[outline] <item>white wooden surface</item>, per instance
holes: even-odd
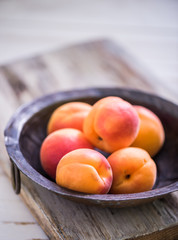
[[[99,38],[110,38],[122,46],[150,70],[155,75],[160,79],[160,84],[164,86],[164,82],[170,82],[170,87],[174,92],[178,92],[178,1],[170,0],[153,1],[137,0],[131,1],[127,0],[119,1],[94,0],[86,1],[78,0],[74,1],[70,0],[66,1],[56,0],[33,0],[29,1],[25,0],[0,0],[0,64],[4,64],[22,58],[79,42]],[[0,168],[0,239],[6,240],[17,239],[47,239],[47,238],[19,197],[14,194],[9,181]],[[1,134],[4,126],[0,126]],[[171,96],[164,96],[170,99],[171,101]],[[159,94],[164,95],[164,91]]]

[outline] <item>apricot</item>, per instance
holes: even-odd
[[[117,151],[111,154],[108,158],[108,162],[110,163],[113,173],[113,180],[110,192],[111,193],[119,194],[136,193],[150,190],[154,186],[156,179],[157,174],[157,170],[155,162],[151,159],[150,155],[144,150],[140,148],[130,147],[127,148],[124,148]]]
[[[46,137],[42,143],[40,150],[40,156],[41,164],[46,173],[52,178],[55,179],[56,173],[56,168],[58,163],[63,156],[67,153],[75,149],[82,148],[88,148],[93,149],[93,147],[91,144],[80,130],[69,128],[65,128],[67,129],[61,129],[54,132],[50,134]]]
[[[64,104],[57,108],[52,114],[49,120],[47,128],[47,132],[48,134],[59,129],[66,128],[74,128],[83,131],[83,122],[86,116],[90,110],[91,109],[91,105],[88,104],[83,102],[70,102],[65,104]]]
[[[165,135],[163,126],[160,120],[156,114],[155,114],[150,110],[142,106],[134,106],[139,116],[140,120],[140,128],[138,134],[136,138],[132,144],[133,147],[139,147],[145,149],[152,157],[155,155],[156,155],[163,145],[165,139]]]
[[[128,102],[118,97],[111,96],[107,97],[101,99],[95,103],[87,116],[84,121],[83,130],[84,134],[93,145],[102,150],[111,153],[115,151],[124,147],[128,147],[135,139],[138,133],[139,127],[139,118],[137,113],[133,106]]]
[[[57,166],[56,175],[56,183],[61,186],[72,190],[85,193],[96,194],[103,194],[107,193],[110,189],[112,182],[112,171],[110,165],[105,157],[100,153],[94,150],[88,149],[78,149],[73,151],[72,151],[64,156],[60,161]]]

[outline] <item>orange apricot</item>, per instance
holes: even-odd
[[[46,137],[42,143],[40,151],[40,158],[41,164],[46,173],[52,178],[55,179],[56,173],[56,168],[58,163],[63,156],[67,153],[75,149],[82,148],[88,148],[93,149],[93,147],[91,144],[80,130],[69,128],[64,128],[66,129],[61,129],[54,132],[50,134]]]
[[[133,147],[139,147],[144,149],[152,156],[156,155],[163,145],[165,139],[165,135],[163,126],[160,120],[157,115],[150,110],[142,106],[134,106],[139,116],[140,120],[140,128],[138,134],[136,138],[132,144]]]
[[[126,148],[124,148],[117,151],[111,154],[108,158],[108,162],[110,163],[113,173],[113,180],[111,188],[110,193],[120,194],[135,193],[142,192],[150,190],[154,186],[156,179],[157,174],[157,170],[155,162],[151,159],[150,155],[144,150],[140,148],[130,147]]]
[[[139,127],[139,118],[137,113],[133,106],[128,102],[118,97],[111,96],[109,97],[103,98],[95,103],[87,116],[84,121],[83,130],[84,134],[93,145],[102,150],[110,153],[124,147],[128,147],[135,139],[138,133]]]
[[[72,151],[64,156],[60,161],[57,166],[56,175],[56,183],[61,186],[69,189],[80,192],[94,194],[103,194],[108,193],[112,183],[112,171],[110,166],[106,158],[100,153],[94,150],[88,149],[79,149]]]
[[[48,134],[59,129],[66,128],[74,128],[82,131],[83,129],[83,122],[84,120],[91,108],[91,105],[88,104],[83,102],[69,102],[67,103],[62,105],[55,110],[52,114],[50,118],[48,123],[47,130]]]

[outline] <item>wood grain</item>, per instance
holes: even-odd
[[[125,86],[159,94],[158,84],[156,79],[151,77],[149,73],[140,68],[123,50],[107,41],[98,41],[68,48],[10,64],[0,68],[0,75],[3,88],[0,89],[1,107],[1,112],[6,111],[7,114],[2,114],[2,123],[1,128],[5,127],[7,121],[17,107],[35,98],[55,91],[88,87],[94,87],[98,86],[107,87]],[[21,175],[22,179],[22,188],[21,195],[50,239],[149,239],[153,236],[169,239],[176,239],[178,235],[177,193],[171,194],[166,198],[136,207],[122,209],[100,208],[93,206],[88,206],[60,198],[55,194],[48,191]],[[5,149],[2,150],[1,163],[6,171],[9,175],[9,161]],[[173,93],[168,89],[164,89],[164,96],[169,97],[172,93],[175,98],[176,103],[178,100],[178,95]],[[8,101],[6,100],[8,95]]]
[[[176,229],[178,228],[175,222],[178,216],[177,213],[177,207],[172,208],[169,201],[171,197],[160,200],[156,200],[155,202],[142,205],[136,207],[119,209],[107,208],[102,208],[73,202],[59,197],[53,193],[47,191],[43,188],[35,186],[33,183],[26,179],[26,185],[35,202],[41,209],[41,219],[45,220],[46,216],[48,216],[47,230],[51,232],[58,228],[58,232],[53,235],[48,235],[54,237],[54,239],[62,238],[63,239],[133,239],[139,236],[141,240],[142,235],[148,235],[154,233],[158,236],[162,229],[167,230],[167,228],[171,234],[171,229],[173,229],[172,233],[172,237],[177,237]],[[47,228],[44,221],[42,225],[45,230]],[[55,214],[51,209],[51,204],[55,210]],[[175,238],[167,238],[171,240]],[[164,232],[163,234],[160,236],[164,236]],[[32,208],[33,205],[29,206]]]

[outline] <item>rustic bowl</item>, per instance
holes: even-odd
[[[178,190],[178,106],[157,96],[149,94],[144,92],[119,88],[111,88],[107,89],[101,88],[96,88],[94,89],[77,90],[71,91],[59,92],[51,95],[45,96],[19,108],[9,122],[5,130],[5,144],[10,158],[12,162],[12,177],[16,193],[20,192],[20,172],[21,172],[36,183],[62,197],[89,204],[96,204],[101,206],[116,207],[121,207],[135,205],[153,200],[164,196],[167,194]],[[128,101],[133,104],[145,106],[157,114],[163,123],[166,137],[164,145],[158,154],[154,157],[158,170],[158,174],[156,184],[152,190],[144,192],[132,194],[110,194],[100,195],[84,194],[62,188],[50,179],[45,173],[40,165],[39,154],[41,144],[46,135],[46,127],[50,116],[54,109],[67,102],[74,101],[79,101],[86,102],[93,105],[99,99],[110,95],[114,96],[118,96]]]

